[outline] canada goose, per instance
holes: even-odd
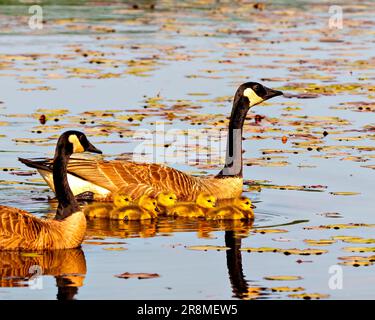
[[[90,194],[95,200],[110,201],[113,194],[120,192],[128,194],[136,198],[145,193],[154,196],[166,189],[174,192],[179,199],[192,202],[203,191],[214,195],[219,199],[226,199],[235,198],[241,196],[243,183],[242,172],[242,130],[246,115],[250,108],[264,101],[276,96],[282,95],[281,91],[274,90],[255,82],[248,82],[240,85],[235,94],[228,129],[227,151],[224,168],[215,176],[192,176],[175,169],[159,164],[153,164],[137,163],[129,161],[114,160],[108,161],[93,159],[71,159],[68,168],[68,175],[69,183],[75,195]],[[23,159],[18,159],[29,167],[36,168],[53,190],[53,178],[51,174],[51,161],[43,159],[38,161]]]
[[[59,204],[57,210],[55,220],[45,220],[38,218],[27,212],[16,208],[0,206],[0,250],[38,250],[69,249],[79,247],[84,238],[86,227],[86,220],[84,214],[81,210],[69,186],[67,178],[67,166],[70,156],[74,153],[87,151],[95,153],[102,153],[91,144],[83,133],[76,131],[67,131],[60,136],[57,143],[53,165],[54,187]]]
[[[132,202],[133,201],[131,197],[126,195],[118,194],[116,194],[113,199],[113,203],[97,203],[89,205],[84,208],[84,212],[86,217],[97,218],[105,218],[109,219],[110,217],[110,212],[116,208],[119,208],[129,206]]]
[[[159,209],[157,205],[157,201],[146,195],[142,195],[137,201],[137,204],[127,206],[118,208],[114,208],[110,213],[110,219],[117,220],[127,220],[131,221],[136,220],[147,220],[156,218],[159,212]]]
[[[250,199],[246,197],[240,197],[234,199],[232,204],[217,208],[209,211],[206,217],[207,219],[220,220],[249,220],[254,218],[254,214],[253,209],[254,207]]]
[[[177,203],[177,197],[173,192],[165,191],[164,191],[159,194],[158,195],[156,199],[157,199],[157,203],[160,210],[160,214],[165,214],[167,211],[167,209],[173,206]]]
[[[200,193],[197,198],[195,203],[189,202],[182,202],[178,203],[174,206],[167,208],[167,214],[171,216],[181,217],[188,218],[203,218],[209,209],[215,208],[216,202],[216,198],[212,195],[208,193]]]

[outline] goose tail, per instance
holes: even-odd
[[[27,166],[31,168],[43,170],[50,172],[52,171],[52,167],[50,162],[49,162],[44,159],[32,159],[18,158],[19,161]]]

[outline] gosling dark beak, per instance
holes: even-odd
[[[155,210],[156,212],[160,212],[160,211],[159,207],[156,207]]]
[[[102,154],[102,151],[98,149],[90,143],[89,142],[89,146],[88,146],[85,151],[99,154]]]
[[[266,95],[262,98],[265,100],[267,100],[277,96],[283,95],[283,92],[269,88],[264,86],[264,87],[266,90]]]
[[[253,203],[251,206],[252,209],[255,209],[256,207]]]

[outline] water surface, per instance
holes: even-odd
[[[255,224],[242,222],[209,224],[201,221],[162,220],[143,224],[90,220],[86,240],[81,249],[40,255],[34,254],[2,253],[0,299],[293,299],[295,293],[320,294],[329,299],[372,299],[375,280],[374,265],[362,266],[341,265],[341,257],[374,255],[374,205],[374,89],[374,7],[371,1],[362,1],[355,5],[343,0],[343,29],[329,28],[329,3],[313,1],[279,1],[260,10],[241,2],[219,3],[212,1],[188,2],[142,1],[136,9],[126,2],[107,5],[83,1],[81,5],[47,3],[42,5],[45,22],[43,30],[31,30],[28,26],[28,6],[6,1],[0,8],[0,153],[0,203],[27,210],[38,216],[50,214],[54,209],[47,199],[53,195],[40,177],[17,161],[17,157],[51,157],[59,134],[68,128],[83,130],[108,158],[128,158],[143,137],[163,128],[180,130],[180,136],[187,132],[201,138],[209,135],[215,138],[221,130],[225,130],[234,92],[243,81],[257,81],[282,90],[289,95],[307,93],[313,95],[309,99],[276,98],[254,108],[249,114],[244,127],[244,191],[257,205]],[[221,169],[219,154],[202,147],[194,148],[192,139],[187,145],[174,143],[190,161],[176,161],[169,155],[162,161],[176,168],[197,174],[214,174]],[[267,252],[257,253],[238,250],[245,248],[308,249],[328,250],[320,255],[301,255]],[[43,268],[42,290],[31,290],[28,280],[30,265],[39,265]],[[312,245],[304,240],[331,239],[336,236],[362,237],[364,243],[336,241],[329,245]],[[342,269],[343,288],[334,290],[329,285],[331,267],[337,265]],[[151,279],[121,279],[114,276],[125,272],[157,273],[160,277]],[[230,251],[194,251],[187,247],[197,245],[228,246]],[[300,276],[296,281],[266,280],[271,276]],[[155,147],[163,154],[166,144],[173,143],[168,136]],[[273,287],[303,288],[296,292],[277,292]],[[312,230],[307,227],[341,224],[337,228]],[[366,252],[355,253],[344,250],[345,247],[364,247]],[[39,122],[40,115],[47,115],[46,125]],[[347,228],[349,223],[362,223],[367,225]],[[260,122],[255,120],[255,115],[265,116]],[[213,157],[207,164],[207,154]]]

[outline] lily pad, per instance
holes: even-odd
[[[229,247],[221,246],[206,245],[204,246],[191,246],[185,247],[190,250],[205,251],[211,250],[216,251],[225,251],[230,249]]]
[[[282,275],[278,276],[268,276],[264,277],[265,280],[276,281],[291,281],[300,280],[303,278],[300,276],[285,275]]]

